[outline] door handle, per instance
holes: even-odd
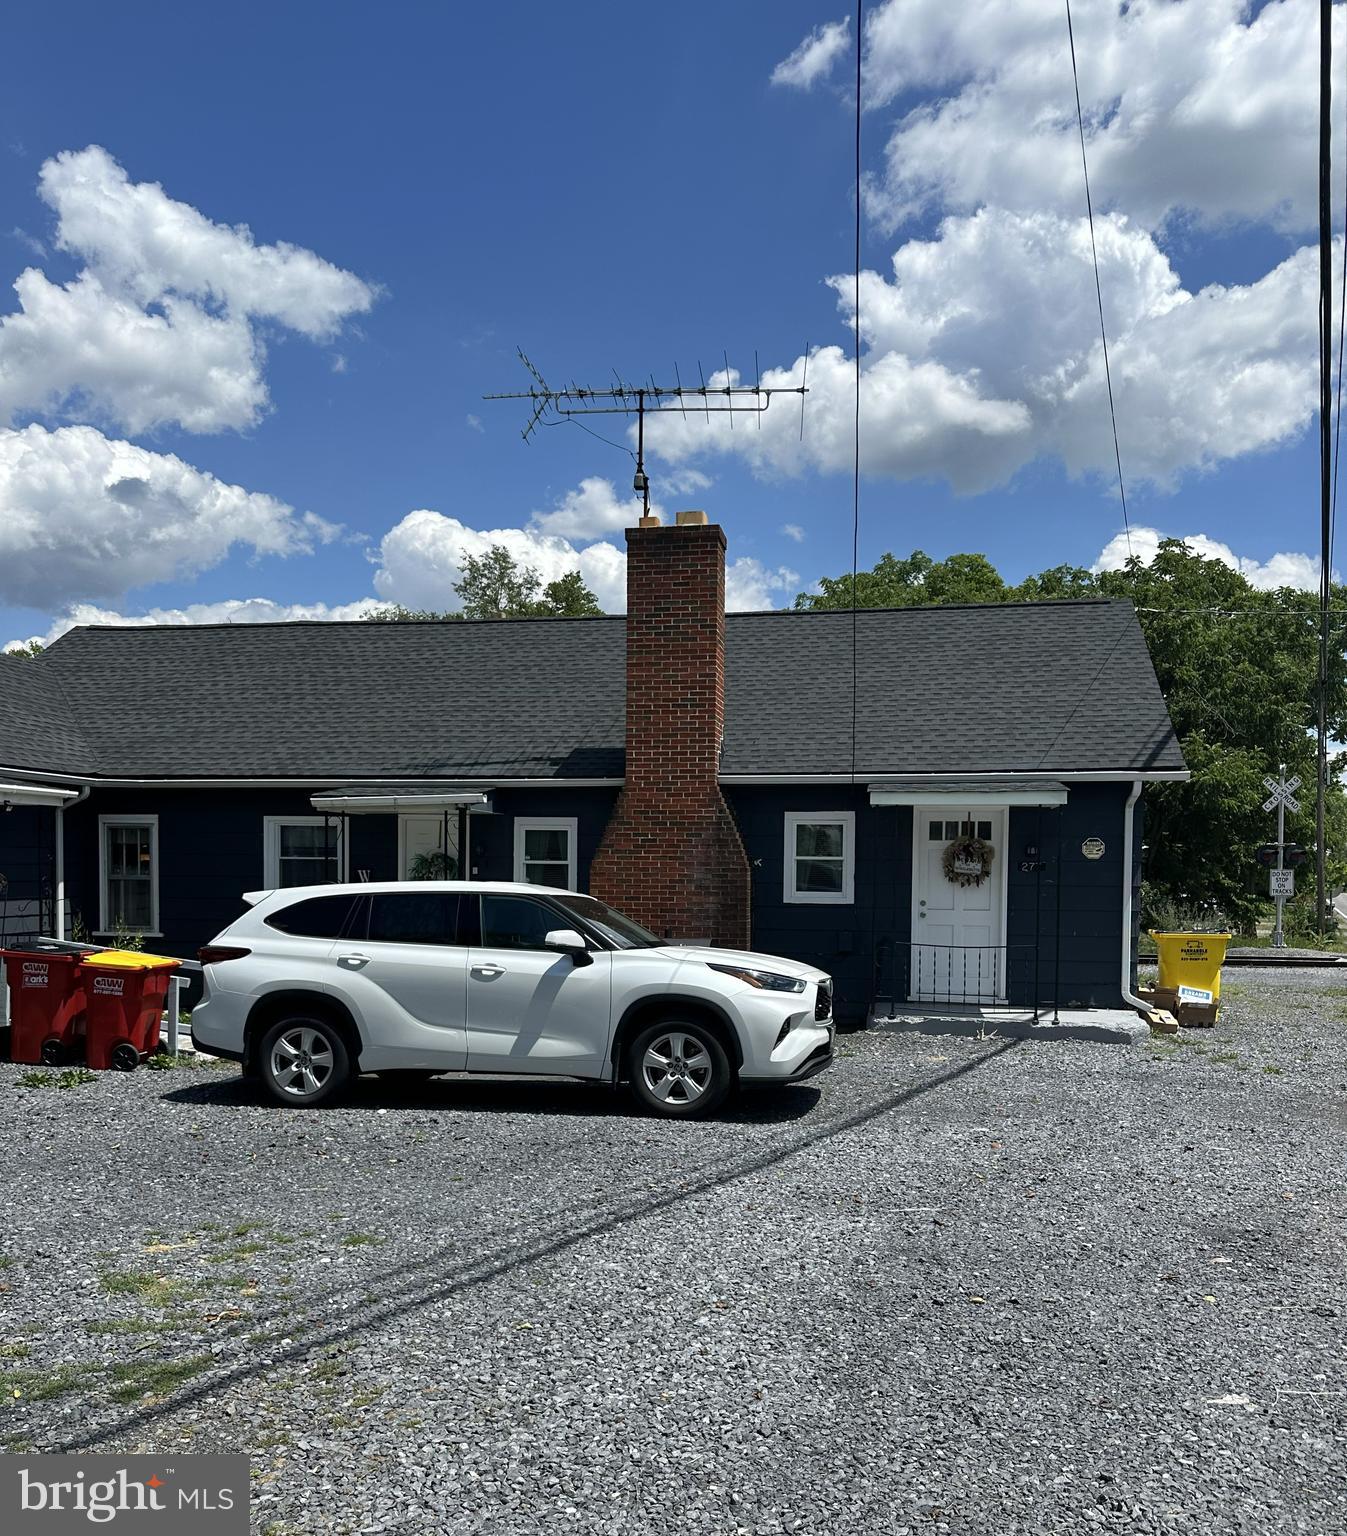
[[[472,975],[485,979],[493,979],[498,976],[505,973],[505,968],[494,964],[486,964],[471,967]]]
[[[346,969],[359,970],[370,962],[370,956],[358,953],[348,953],[338,956],[338,965]]]

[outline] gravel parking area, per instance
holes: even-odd
[[[439,1081],[406,1093],[368,1078],[342,1106],[308,1113],[272,1109],[223,1065],[34,1084],[27,1068],[0,1066],[1,1436],[9,1449],[248,1450],[254,1462],[254,1526],[275,1536],[322,1531],[839,1533],[1332,1532],[1347,1530],[1347,1385],[1344,1308],[1347,978],[1323,972],[1233,972],[1221,1025],[1141,1047],[862,1035],[844,1039],[839,1066],[811,1084],[742,1099],[721,1121],[675,1126],[641,1118],[612,1091],[568,1085]]]

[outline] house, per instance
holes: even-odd
[[[1135,614],[1126,602],[1094,601],[873,611],[724,614],[725,534],[701,513],[680,513],[677,524],[629,529],[626,617],[462,623],[290,623],[228,626],[75,628],[37,658],[0,660],[0,855],[5,933],[80,929],[102,939],[133,929],[155,950],[188,956],[238,913],[243,891],[333,879],[387,879],[448,872],[576,887],[611,901],[661,934],[793,955],[835,975],[840,1018],[948,999],[1118,1007],[1133,988],[1141,837],[1140,797],[1146,782],[1187,777]]]

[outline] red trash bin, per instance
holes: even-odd
[[[159,1045],[160,1022],[172,974],[181,962],[171,958],[126,951],[105,951],[85,957],[81,965],[87,1008],[85,1035],[86,1063],[89,1068],[131,1071]]]
[[[58,1065],[71,1059],[75,1053],[77,1033],[87,1010],[81,954],[3,948],[10,1015],[10,1059],[17,1063]]]

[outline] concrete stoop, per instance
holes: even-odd
[[[941,1035],[977,1038],[1071,1040],[1135,1045],[1151,1039],[1151,1027],[1132,1010],[1084,1009],[1061,1009],[1056,1016],[1042,1013],[1036,1021],[1031,1013],[992,1007],[945,1011],[920,1006],[870,1018],[871,1029],[900,1034]]]

